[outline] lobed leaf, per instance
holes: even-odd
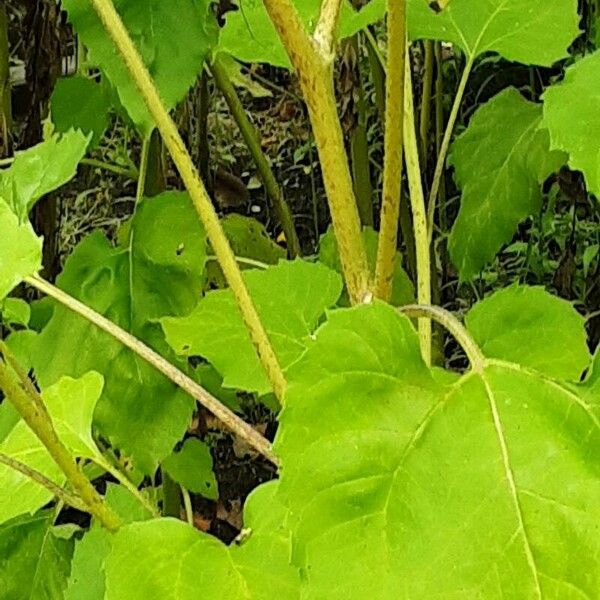
[[[543,95],[544,107],[544,125],[549,131],[552,148],[565,151],[569,156],[569,165],[572,169],[582,171],[590,191],[600,198],[600,143],[600,125],[596,115],[600,109],[600,100],[597,95],[595,83],[600,77],[600,52],[598,51],[578,61],[566,70],[565,78],[562,82],[549,87]]]
[[[542,198],[541,185],[546,178],[563,164],[566,158],[562,153],[550,151],[548,132],[541,127],[542,107],[525,100],[516,89],[510,88],[498,94],[479,109],[472,118],[467,129],[452,145],[450,162],[455,166],[455,179],[463,191],[460,210],[451,232],[449,242],[450,255],[463,281],[471,279],[493,258],[503,245],[511,240],[519,223],[528,216],[539,212]]]
[[[425,0],[408,0],[408,25],[411,39],[431,39],[450,42],[459,46],[470,60],[486,52],[495,52],[509,60],[527,64],[550,66],[555,62],[568,56],[568,47],[579,34],[579,19],[576,2],[572,0],[488,0],[484,1],[462,0],[451,0],[443,10],[436,14]]]
[[[336,303],[341,293],[341,278],[335,273],[323,265],[297,260],[293,261],[282,261],[277,265],[264,270],[249,270],[244,272],[244,279],[281,365],[284,370],[294,363],[305,350],[307,340],[317,326],[325,311]],[[187,356],[198,356],[207,359],[222,374],[224,386],[267,395],[272,390],[257,356],[248,333],[231,292],[228,288],[208,293],[200,302],[195,310],[186,317],[166,318],[161,320],[167,341],[177,354]]]
[[[202,70],[204,62],[218,40],[218,30],[210,0],[176,0],[166,3],[162,0],[115,0],[114,4],[153,79],[168,110],[172,109],[183,98]],[[65,0],[64,7],[68,12],[69,18],[89,52],[89,58],[101,68],[117,91],[121,102],[138,128],[146,135],[152,130],[154,123],[134,82],[92,6],[85,0]]]

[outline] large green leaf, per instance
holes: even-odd
[[[24,278],[35,274],[41,269],[42,255],[42,239],[37,237],[29,222],[20,223],[18,218],[4,200],[0,197],[0,230],[2,234],[0,238],[0,301],[4,299]]]
[[[562,152],[550,152],[548,132],[540,127],[542,112],[542,106],[527,101],[512,87],[496,96],[478,110],[471,120],[466,131],[453,142],[450,162],[454,165],[456,181],[463,191],[460,210],[450,236],[449,247],[451,258],[458,269],[462,280],[469,280],[480,271],[513,236],[519,223],[528,216],[538,212],[542,201],[541,183],[567,160]]]
[[[59,286],[166,355],[170,355],[157,319],[166,315],[188,314],[195,306],[202,288],[205,253],[205,237],[187,193],[165,193],[158,197],[144,200],[137,210],[124,246],[115,248],[99,233],[94,233],[79,245],[69,259],[58,281]],[[93,368],[105,375],[106,387],[95,414],[95,424],[114,445],[132,456],[137,466],[147,473],[152,473],[159,462],[167,456],[186,430],[194,405],[193,400],[147,363],[87,321],[62,307],[56,305],[52,318],[39,336],[33,364],[39,380],[47,385],[64,374],[77,375]]]
[[[289,367],[304,352],[307,340],[318,324],[325,311],[336,303],[341,292],[341,277],[323,265],[298,260],[290,262],[282,261],[276,266],[263,270],[245,270],[244,278],[283,370]],[[224,378],[224,386],[262,394],[270,393],[271,387],[260,363],[231,292],[228,288],[208,293],[189,316],[181,318],[166,318],[161,321],[169,344],[179,355],[204,357],[211,362]]]
[[[249,1],[239,0],[240,10],[226,14],[226,25],[222,31],[219,49],[229,53],[239,60],[246,62],[262,62],[281,67],[290,68],[289,58],[261,1]],[[368,25],[381,19],[385,13],[385,0],[373,0],[359,12],[355,11],[347,0],[344,0],[338,33],[338,39],[350,37]],[[318,17],[322,0],[294,0],[295,6],[302,20],[309,30],[314,30]]]
[[[73,550],[73,541],[57,537],[53,526],[54,516],[53,511],[46,511],[32,516],[20,517],[0,526],[0,587],[2,598],[8,600],[58,600],[62,598],[65,589],[70,568],[70,562]]]
[[[408,5],[409,32],[412,39],[434,39],[457,44],[470,59],[488,51],[497,52],[506,59],[528,64],[549,66],[557,60],[567,57],[567,49],[579,33],[579,19],[576,0],[450,0],[442,11],[437,14],[430,8],[427,0],[409,0]]]
[[[415,299],[415,292],[413,284],[408,275],[402,266],[402,255],[397,251],[396,256],[392,286],[392,294],[389,302],[396,307],[412,303]],[[342,268],[334,232],[331,226],[326,233],[321,237],[319,245],[319,261],[341,274]],[[364,227],[362,233],[368,261],[372,276],[374,276],[377,256],[379,234],[370,227]],[[349,305],[349,301],[345,292],[343,304]]]
[[[161,0],[115,0],[115,5],[158,88],[161,97],[167,108],[172,109],[185,95],[201,71],[205,60],[218,39],[218,30],[209,0],[174,0],[168,3]],[[136,125],[146,134],[152,129],[153,122],[137,89],[134,82],[90,3],[86,0],[65,0],[63,4],[78,34],[89,51],[89,58],[101,68],[118,92],[121,102]]]
[[[93,457],[99,454],[91,435],[92,414],[102,390],[103,380],[99,374],[91,372],[77,380],[64,378],[42,392],[42,398],[53,421],[54,427],[60,439],[76,457]],[[25,513],[33,513],[53,498],[52,493],[24,475],[4,465],[0,465],[0,524]],[[65,477],[36,436],[23,421],[19,419],[0,445],[0,451],[41,473],[59,485],[64,483]]]
[[[600,538],[598,534],[600,479],[596,458],[600,451],[600,425],[579,392],[514,363],[488,359],[482,372],[470,372],[445,389],[436,386],[420,358],[417,338],[408,320],[381,303],[333,313],[305,355],[289,373],[290,387],[275,448],[282,460],[280,491],[290,511],[295,547],[294,559],[306,576],[305,598],[531,598],[596,597],[600,584]]]
[[[51,109],[52,121],[57,131],[66,132],[73,128],[79,129],[86,134],[92,134],[90,142],[90,148],[96,147],[100,142],[109,122],[109,113],[111,106],[111,100],[105,86],[83,76],[75,76],[75,77],[61,78],[57,82],[51,98]]]
[[[70,180],[76,174],[77,166],[85,154],[89,140],[79,131],[70,131],[61,136],[55,136],[24,151],[17,152],[13,164],[7,169],[0,171],[0,196],[5,200],[22,222],[26,221],[30,211],[38,200],[46,194],[56,189]]]
[[[116,535],[106,565],[106,600],[166,599],[189,600],[222,600],[272,600],[276,598],[299,599],[299,578],[297,569],[289,565],[290,547],[289,533],[283,525],[284,511],[275,498],[276,483],[259,487],[248,500],[247,521],[250,537],[240,548],[235,544],[228,547],[213,537],[197,531],[183,522],[172,519],[161,519],[125,526]]]
[[[589,190],[600,198],[600,123],[597,117],[600,106],[596,83],[600,78],[600,53],[598,51],[580,60],[567,69],[564,81],[549,87],[544,94],[544,125],[549,130],[552,147],[569,153],[569,164],[572,168],[583,172]]]
[[[67,589],[65,595],[65,600],[105,600],[105,561],[112,547],[113,535],[94,520],[89,531],[76,544]],[[124,487],[113,484],[108,484],[104,500],[109,507],[117,513],[123,523],[127,524],[150,519],[151,515]]]
[[[486,356],[513,361],[559,379],[578,381],[590,362],[590,355],[586,340],[585,319],[575,309],[571,303],[550,294],[541,287],[534,287],[514,285],[491,295],[477,304],[466,314],[465,321],[468,329]]]

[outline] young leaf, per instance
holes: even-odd
[[[390,303],[395,306],[402,306],[414,302],[415,298],[415,293],[413,284],[408,275],[402,266],[402,256],[397,252],[393,279],[392,294]],[[333,228],[329,228],[327,232],[321,237],[319,247],[319,261],[341,274],[342,269]],[[368,227],[364,227],[362,232],[371,274],[374,276],[377,255],[378,233]],[[350,303],[344,299],[346,305]]]
[[[496,52],[509,60],[527,64],[549,66],[568,55],[567,49],[579,33],[579,20],[576,3],[571,0],[488,0],[484,2],[469,0],[451,0],[441,12],[435,13],[424,0],[408,0],[408,25],[411,39],[432,39],[454,43],[462,49],[470,59],[486,52]]]
[[[166,355],[170,353],[159,325],[155,321],[162,316],[187,314],[195,307],[202,288],[205,256],[205,236],[187,194],[170,192],[142,202],[136,212],[124,247],[113,248],[98,231],[85,239],[72,254],[58,280],[59,286]],[[34,358],[35,374],[46,386],[65,374],[76,376],[92,368],[105,374],[106,387],[95,414],[95,424],[114,445],[133,458],[138,468],[150,475],[182,437],[190,420],[194,405],[193,400],[147,363],[87,321],[63,307],[56,306],[52,318],[39,336]]]
[[[583,171],[589,191],[600,197],[600,171],[598,167],[600,159],[600,125],[597,116],[600,106],[600,99],[595,92],[595,83],[600,77],[600,50],[580,60],[567,69],[564,81],[549,87],[544,94],[544,125],[549,130],[552,148],[563,150],[569,154],[569,164],[572,169]]]
[[[42,398],[52,419],[56,431],[60,439],[76,457],[91,457],[98,454],[91,432],[93,411],[102,391],[103,381],[101,375],[91,372],[77,380],[64,378],[42,392]],[[27,512],[32,514],[53,498],[52,493],[24,475],[4,465],[0,465],[0,524]],[[41,473],[58,485],[62,485],[66,479],[39,440],[24,422],[19,420],[0,444],[0,451]]]
[[[218,493],[217,482],[213,470],[213,460],[208,446],[196,438],[190,438],[185,441],[181,450],[172,454],[163,461],[162,466],[173,480],[180,484],[192,493],[199,494],[209,499],[218,500]]]
[[[464,597],[568,597],[575,588],[582,596],[593,597],[600,584],[600,543],[595,524],[600,520],[600,478],[594,461],[600,450],[600,426],[579,393],[542,375],[496,360],[486,361],[482,372],[469,372],[448,388],[435,387],[419,357],[417,339],[410,324],[381,303],[333,313],[305,355],[289,373],[290,385],[275,446],[283,462],[280,491],[292,517],[289,522],[295,541],[295,561],[306,576],[306,597],[366,598],[426,598],[455,596],[458,589]]]
[[[299,600],[300,582],[297,569],[289,565],[291,547],[289,533],[283,525],[284,511],[276,499],[277,483],[260,486],[247,501],[246,522],[249,538],[240,547],[235,544],[228,547],[213,537],[198,531],[180,521],[172,519],[159,519],[125,526],[115,536],[112,550],[106,563],[106,600],[145,600],[149,598],[176,598],[180,600],[221,600],[225,598],[229,600],[271,600],[275,598]]]
[[[242,62],[261,62],[285,68],[291,68],[288,56],[266,11],[262,2],[245,2],[241,1],[241,9],[227,14],[225,26],[222,31],[219,50],[229,53]],[[338,39],[350,37],[368,25],[381,19],[385,14],[385,1],[373,0],[357,14],[348,1],[344,0],[338,33]],[[314,30],[317,22],[322,0],[293,0],[301,19],[310,31]]]
[[[26,301],[19,298],[5,298],[3,302],[0,303],[0,314],[3,322],[8,325],[17,325],[25,327],[28,325],[31,316],[31,312],[29,304]]]
[[[35,204],[41,197],[66,183],[75,175],[78,164],[84,156],[88,145],[88,139],[79,131],[70,131],[61,136],[55,136],[29,149],[16,153],[14,163],[7,169],[0,171],[0,197],[6,201],[21,222],[26,221],[29,213]]]
[[[24,278],[35,274],[41,269],[42,255],[42,240],[36,236],[29,222],[20,223],[18,218],[4,200],[0,197],[0,230],[2,234],[0,238],[0,300],[4,299]]]
[[[543,288],[514,285],[495,293],[474,305],[464,319],[469,331],[486,356],[511,361],[534,369],[551,377],[566,380],[578,381],[591,360],[586,339],[585,320],[574,308],[572,304],[548,293]]]
[[[55,534],[53,511],[45,511],[32,516],[19,517],[5,524],[0,527],[0,578],[3,599],[58,599],[63,598],[70,567],[70,563],[73,550],[73,541],[58,538]]]
[[[111,106],[111,101],[105,87],[86,77],[77,76],[75,77],[61,78],[57,82],[51,98],[51,109],[52,121],[57,131],[64,133],[73,128],[80,129],[86,135],[91,134],[89,149],[95,148],[100,142],[109,122],[109,113]]]
[[[479,272],[513,236],[519,223],[528,216],[538,212],[541,204],[541,183],[567,160],[562,152],[550,152],[548,132],[540,127],[542,112],[541,106],[527,101],[512,87],[500,93],[480,108],[473,117],[467,129],[452,145],[450,162],[455,166],[455,179],[463,191],[460,210],[450,235],[449,249],[452,260],[458,269],[462,280],[469,280]]]
[[[292,262],[283,261],[267,270],[250,270],[243,273],[246,283],[283,369],[287,368],[304,352],[308,338],[317,326],[326,309],[335,304],[341,292],[341,278],[334,272],[322,265],[297,260]],[[224,378],[224,386],[267,395],[272,390],[256,354],[231,292],[228,288],[208,293],[189,316],[181,318],[166,318],[161,321],[168,342],[178,355],[199,356],[211,362]]]
[[[185,95],[202,69],[205,60],[218,39],[218,30],[210,0],[176,0],[166,3],[162,0],[116,0],[114,3],[156,84],[167,109],[172,109]],[[66,0],[63,4],[78,34],[89,51],[89,58],[99,66],[117,90],[121,101],[131,118],[143,134],[148,134],[154,124],[136,87],[99,18],[87,0]]]

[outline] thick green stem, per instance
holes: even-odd
[[[423,74],[419,132],[420,132],[420,156],[422,165],[426,168],[428,161],[429,136],[431,117],[431,105],[433,81],[434,63],[434,42],[427,39],[424,43],[424,70]]]
[[[24,475],[45,488],[63,503],[83,512],[87,512],[87,506],[77,497],[71,494],[46,477],[41,473],[31,468],[25,464],[3,453],[0,453],[0,463]]]
[[[289,256],[293,258],[301,255],[300,242],[294,224],[292,214],[270,165],[269,161],[262,150],[259,133],[247,116],[247,112],[242,103],[221,60],[218,55],[210,68],[217,85],[225,99],[259,171],[269,197],[286,238]]]
[[[33,397],[30,388],[22,383],[20,378],[11,366],[3,353],[0,362],[0,387],[7,398],[41,442],[86,506],[87,511],[99,520],[104,527],[111,531],[117,531],[121,524],[120,519],[104,502],[102,498],[82,472],[76,461],[57,435],[50,417],[45,409],[41,397],[37,394]]]
[[[58,301],[70,310],[83,317],[110,335],[150,364],[191,396],[219,419],[232,431],[258,452],[277,465],[277,459],[272,451],[270,442],[259,434],[252,428],[195,382],[142,342],[112,322],[90,308],[51,284],[38,277],[30,277],[25,279],[26,283]]]
[[[410,193],[410,198],[413,221],[417,269],[417,296],[419,304],[431,305],[431,261],[430,246],[428,237],[426,208],[421,175],[415,123],[412,78],[409,61],[407,59],[406,64],[405,95],[405,115],[404,119],[405,135],[405,157]],[[419,336],[422,354],[426,364],[431,364],[432,332],[431,320],[427,318],[419,318],[418,323]]]
[[[129,72],[140,92],[158,128],[188,191],[227,281],[231,289],[260,360],[277,398],[283,404],[287,383],[280,365],[244,281],[233,252],[221,226],[218,216],[179,133],[175,124],[163,104],[159,94],[141,58],[111,0],[91,0],[93,5],[105,28],[120,53]]]
[[[322,35],[318,44],[307,32],[291,0],[262,0],[296,70],[307,105],[319,154],[323,177],[347,289],[352,305],[369,300],[369,270],[349,164],[347,159],[343,134],[338,115],[333,83],[333,49],[329,52],[326,35]],[[329,20],[323,19],[333,30],[336,25]],[[332,11],[325,14],[336,14]]]
[[[396,258],[401,196],[404,123],[404,92],[406,45],[406,0],[388,0],[388,54],[386,86],[385,135],[385,148],[382,205],[381,210],[381,221],[375,275],[375,294],[385,301],[389,301],[392,291],[392,285]]]
[[[430,243],[433,236],[434,220],[438,194],[445,167],[446,159],[454,129],[467,84],[474,62],[474,58],[469,58],[462,74],[442,141],[438,155],[427,207],[428,237]]]

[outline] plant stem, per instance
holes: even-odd
[[[93,5],[105,28],[120,53],[129,72],[136,84],[158,128],[188,191],[227,281],[231,289],[260,361],[265,371],[277,398],[283,406],[287,384],[283,372],[266,333],[244,281],[233,252],[221,226],[218,216],[180,135],[175,124],[163,104],[159,94],[140,56],[111,0],[91,0]]]
[[[463,71],[455,97],[444,135],[438,155],[427,207],[428,237],[429,243],[431,243],[433,233],[435,210],[442,177],[444,172],[446,159],[456,122],[467,84],[474,62],[474,57],[468,59]]]
[[[375,272],[375,294],[384,301],[390,301],[397,249],[402,179],[402,173],[404,114],[404,92],[406,45],[406,0],[388,0],[388,55],[386,85],[385,128],[385,146],[382,205],[381,210],[381,222]]]
[[[270,442],[252,428],[195,382],[153,350],[106,318],[43,279],[36,276],[25,278],[26,283],[53,298],[72,311],[83,317],[110,335],[150,364],[191,396],[219,419],[232,431],[262,455],[277,465],[278,461],[272,451]]]
[[[431,118],[431,105],[433,81],[434,63],[434,42],[427,39],[424,43],[424,64],[423,85],[421,101],[420,120],[420,156],[421,162],[425,168],[428,162],[429,133]]]
[[[417,293],[418,303],[424,305],[431,305],[431,257],[428,237],[426,209],[419,160],[414,113],[414,105],[410,61],[406,60],[405,94],[405,113],[404,117],[405,137],[405,157],[410,193],[410,200],[413,217],[413,224],[417,269]],[[422,355],[427,365],[431,364],[432,341],[432,328],[430,318],[420,318],[418,322],[418,328]]]
[[[278,184],[269,162],[262,149],[258,132],[251,122],[243,105],[218,54],[210,68],[215,81],[225,99],[259,171],[266,190],[285,235],[287,243],[289,256],[293,258],[301,255],[300,242],[294,224],[292,215],[289,207]]]
[[[350,169],[345,148],[344,138],[338,115],[333,83],[333,51],[329,52],[316,42],[307,32],[291,0],[262,0],[296,70],[307,105],[320,158],[323,177],[347,289],[351,304],[357,304],[369,299],[369,271]],[[331,23],[329,17],[322,22]],[[325,12],[333,15],[335,11]]]
[[[434,51],[436,63],[435,103],[435,141],[436,155],[440,155],[441,146],[443,137],[444,119],[444,93],[443,62],[442,47],[441,42],[436,41],[434,44]],[[439,205],[439,222],[441,230],[445,232],[447,223],[446,208],[446,196],[445,181],[443,177],[440,182],[440,186],[438,195]]]
[[[342,0],[322,0],[320,14],[313,38],[325,54],[332,54],[334,51],[335,36],[341,10]]]
[[[8,34],[8,20],[5,3],[0,4],[0,156],[4,156],[10,154],[12,150],[11,136],[12,122],[11,89],[10,74],[10,54]]]
[[[192,504],[190,494],[188,490],[183,486],[180,485],[180,489],[183,500],[186,518],[187,523],[191,526],[194,526],[194,516]]]
[[[148,168],[148,162],[152,133],[148,133],[144,138],[142,144],[136,192],[136,205],[140,203],[145,194],[146,181]]]
[[[74,508],[83,512],[87,512],[87,506],[78,498],[62,488],[39,472],[23,463],[3,453],[0,453],[0,463],[19,472],[45,488],[57,498],[64,503]]]
[[[80,162],[80,164],[98,168],[114,173],[118,175],[122,175],[128,177],[132,179],[137,179],[139,174],[137,170],[132,169],[109,163],[100,160],[89,158],[83,158]]]
[[[250,266],[256,268],[263,269],[263,270],[268,268],[273,265],[266,264],[260,261],[248,258],[236,256],[236,261],[240,264]],[[206,261],[216,261],[217,257],[213,255],[206,255]]]
[[[42,443],[86,506],[86,510],[99,520],[104,527],[112,532],[118,530],[121,524],[120,519],[106,504],[90,482],[83,474],[79,466],[71,454],[58,437],[55,430],[51,419],[46,410],[40,410],[40,405],[43,406],[43,402],[37,391],[35,399],[31,394],[22,384],[20,379],[4,356],[0,359],[0,387],[26,423]]]
[[[472,368],[476,372],[482,372],[486,364],[486,360],[480,349],[475,342],[462,323],[450,312],[440,307],[424,305],[408,305],[399,308],[398,310],[409,317],[426,317],[434,320],[444,327],[458,342],[465,352]]]

